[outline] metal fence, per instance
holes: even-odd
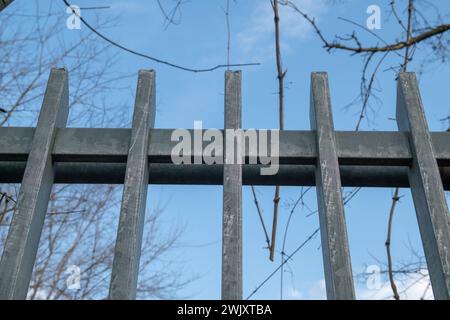
[[[171,152],[176,142],[171,141],[171,129],[153,129],[155,118],[155,72],[142,70],[139,74],[132,129],[65,128],[68,115],[68,75],[66,69],[52,69],[36,128],[14,127],[0,127],[0,183],[22,183],[0,264],[0,299],[25,299],[31,277],[53,183],[65,183],[124,184],[123,195],[113,263],[109,299],[135,299],[148,184],[223,184],[222,299],[242,299],[242,185],[265,185],[316,186],[319,212],[322,248],[327,295],[329,299],[354,299],[355,295],[342,197],[341,186],[380,187],[410,187],[411,189],[435,299],[450,299],[450,226],[449,213],[444,191],[450,189],[450,132],[429,132],[416,79],[414,73],[401,73],[398,80],[397,121],[400,132],[334,132],[327,75],[323,73],[313,73],[311,80],[311,131],[283,131],[279,133],[279,173],[272,176],[260,176],[261,164],[208,164],[176,165],[171,162]],[[241,73],[228,71],[225,76],[225,129],[241,128]]]
[[[0,0],[0,11],[1,11],[6,8],[9,4],[10,4],[15,0]]]

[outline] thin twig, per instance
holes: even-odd
[[[394,192],[394,195],[392,199],[391,210],[390,210],[388,226],[388,234],[386,242],[386,247],[388,262],[388,267],[390,284],[393,292],[394,299],[399,300],[400,298],[392,271],[392,264],[391,241],[391,236],[393,219],[395,214],[395,210],[396,204],[399,200],[399,188],[397,187]],[[410,43],[411,38],[412,22],[413,0],[409,0],[408,7],[408,19],[407,26],[406,43]],[[407,67],[410,60],[409,55],[409,46],[406,46],[405,51],[404,62],[402,66],[402,71],[405,72],[407,71]]]
[[[285,264],[289,261],[304,247],[317,235],[321,228],[317,228],[313,233],[309,235],[307,239],[298,246],[291,254],[287,255],[287,256],[283,263],[281,264],[258,285],[246,299],[247,300],[248,300],[262,288],[284,265]]]
[[[408,44],[405,49],[404,63],[403,66],[403,72],[405,72],[407,71],[407,67],[409,60],[409,48],[410,48],[409,44],[411,40],[412,17],[413,5],[413,0],[409,0],[408,7],[408,22],[406,38],[406,43]]]
[[[211,72],[222,68],[237,67],[256,66],[261,64],[259,63],[250,63],[234,64],[230,65],[226,64],[221,64],[211,67],[202,69],[198,69],[186,67],[167,61],[142,53],[126,47],[112,40],[104,35],[98,31],[93,27],[82,17],[73,9],[72,10],[73,14],[75,14],[86,27],[95,34],[110,44],[120,49],[132,54],[155,62],[161,64],[166,65],[170,67],[188,72],[199,73]],[[72,8],[71,5],[67,0],[62,0],[67,7]]]
[[[284,80],[286,73],[283,69],[281,58],[280,31],[279,21],[280,21],[278,6],[278,0],[273,0],[275,1],[271,1],[274,13],[275,35],[276,58],[277,70],[277,75],[279,86],[279,126],[280,130],[284,130]],[[276,186],[275,191],[274,200],[273,198],[274,205],[273,224],[272,229],[272,233],[270,253],[270,260],[274,261],[275,248],[276,244],[276,237],[278,214],[279,205],[280,197],[280,186]]]
[[[303,200],[305,195],[311,190],[311,187],[308,187],[305,191],[303,187],[302,186],[299,198],[297,200],[294,204],[290,212],[286,225],[284,233],[282,248],[281,254],[281,258],[282,266],[280,272],[280,300],[283,300],[283,295],[284,275],[284,265],[286,253],[285,254],[285,249],[287,241],[287,237],[292,217],[299,203],[304,204]]]
[[[399,300],[400,298],[398,292],[397,287],[394,280],[392,263],[391,248],[391,242],[392,224],[396,205],[399,200],[399,188],[396,188],[394,194],[392,198],[392,202],[390,211],[389,216],[388,229],[387,238],[385,243],[388,261],[388,271],[390,283],[393,293],[394,299]]]
[[[170,25],[177,25],[178,23],[179,22],[175,22],[174,17],[175,19],[175,15],[179,9],[180,5],[181,7],[182,0],[178,0],[174,7],[173,8],[170,13],[167,13],[164,7],[161,2],[161,0],[157,0],[157,3],[165,19],[166,24],[165,29],[167,30]]]
[[[365,47],[358,45],[355,47],[345,45],[335,41],[331,42],[327,40],[313,18],[310,17],[302,11],[291,1],[286,1],[281,3],[288,6],[298,13],[311,25],[322,42],[325,49],[329,51],[336,49],[350,52],[354,54],[377,52],[398,51],[417,44],[444,33],[450,30],[450,23],[446,23],[425,29],[422,33],[410,38],[409,41],[400,41],[382,46]]]
[[[395,0],[392,0],[390,4],[391,8],[391,11],[394,15],[398,23],[402,28],[406,33],[407,31],[407,30],[403,22],[397,12],[395,6]]]
[[[227,34],[227,65],[229,66],[230,64],[230,55],[231,39],[230,20],[229,15],[230,17],[230,0],[227,0],[226,5],[226,9],[225,14],[226,18]],[[229,71],[229,67],[228,68]]]
[[[260,221],[264,232],[265,238],[267,244],[267,248],[270,249],[271,245],[270,244],[269,236],[266,228],[262,213],[262,211],[259,204],[254,186],[251,186],[251,188],[255,205],[257,210]]]
[[[364,86],[364,91],[361,87],[363,98],[363,104],[359,116],[355,131],[359,131],[362,121],[365,117],[366,111],[369,104],[369,99],[371,96],[374,83],[375,83],[376,75],[383,62],[386,58],[390,52],[385,52],[384,54],[377,64],[371,76],[367,87],[365,86],[366,82],[365,74],[371,59],[373,57],[373,53],[371,53],[363,69],[362,86]]]

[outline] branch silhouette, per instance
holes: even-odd
[[[107,37],[103,34],[98,31],[93,27],[82,17],[75,11],[70,3],[66,0],[62,0],[65,5],[72,10],[72,13],[77,16],[84,25],[92,32],[105,41],[114,46],[120,49],[129,53],[152,61],[161,64],[177,69],[189,72],[196,73],[202,73],[211,72],[219,69],[233,67],[240,67],[257,66],[261,63],[255,63],[227,64],[220,64],[212,67],[200,69],[192,68],[183,66],[143,53],[134,50],[126,47],[111,39]]]

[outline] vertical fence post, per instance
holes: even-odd
[[[430,135],[416,78],[414,73],[400,73],[398,81],[397,106],[397,121],[399,130],[408,132],[413,161],[409,170],[409,180],[425,254],[430,275],[434,295],[436,299],[450,299],[450,217],[438,166],[436,160]]]
[[[223,236],[222,251],[222,300],[242,300],[242,166],[236,162],[237,158],[235,154],[239,156],[240,152],[234,147],[234,152],[230,152],[229,148],[233,148],[235,144],[235,138],[228,139],[227,135],[225,135],[223,182],[223,228],[222,232]],[[227,71],[225,75],[225,133],[230,129],[241,129],[241,71],[236,72]],[[236,144],[238,147],[243,145],[240,141]],[[243,137],[238,135],[237,140]],[[233,159],[230,159],[230,155],[233,155]],[[230,161],[234,161],[232,165]]]
[[[318,158],[315,170],[322,246],[326,285],[328,299],[355,299],[353,280],[343,203],[339,166],[336,148],[336,145],[327,73],[312,73],[311,92],[310,119],[312,130],[316,130],[316,141]]]
[[[67,121],[69,109],[68,94],[68,77],[66,69],[52,69],[49,78],[44,98],[27,163],[19,193],[12,221],[9,230],[0,264],[0,299],[25,299],[32,274],[50,196],[54,179],[54,171],[52,157],[52,152],[57,129],[65,126]]]
[[[109,299],[135,299],[138,278],[142,239],[145,217],[147,191],[148,187],[148,149],[150,129],[154,126],[155,116],[155,71],[140,71],[138,81],[134,113],[133,117],[131,139],[129,147],[123,194],[113,264],[109,295]]]

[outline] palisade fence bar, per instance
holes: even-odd
[[[398,82],[397,113],[397,121],[399,129],[408,132],[410,136],[410,143],[413,156],[413,162],[409,171],[409,179],[417,216],[425,254],[435,297],[439,299],[450,299],[450,225],[448,207],[438,169],[430,136],[416,79],[414,74],[400,74]]]
[[[36,256],[53,183],[54,175],[52,152],[57,129],[65,126],[67,121],[69,111],[68,78],[66,70],[62,69],[53,69],[46,90],[42,107],[34,135],[18,197],[12,221],[9,230],[0,264],[0,297],[6,299],[20,299],[26,296]]]
[[[337,152],[329,91],[328,79],[326,73],[313,73],[311,80],[311,104],[310,116],[311,128],[316,132],[317,152],[316,180],[322,248],[326,280],[326,290],[328,299],[354,299],[355,297],[350,257],[344,213],[344,208]]]
[[[222,300],[242,300],[242,195],[242,165],[238,163],[239,152],[226,152],[226,148],[223,171],[223,229],[222,254],[223,258],[222,265]],[[227,72],[225,79],[225,99],[224,126],[225,130],[230,129],[241,129],[241,72]],[[236,141],[236,143],[233,135],[225,135],[226,139],[225,148],[231,146],[235,150],[241,146],[243,141]]]
[[[172,148],[179,143],[171,139],[172,129],[153,129],[155,118],[155,72],[142,70],[139,74],[132,129],[80,128],[65,128],[68,112],[68,75],[65,69],[52,69],[36,128],[14,127],[0,127],[0,183],[22,183],[0,263],[0,299],[25,299],[31,277],[53,183],[124,184],[121,209],[109,293],[109,299],[135,299],[148,184],[184,184],[223,185],[222,299],[242,299],[242,185],[269,185],[316,186],[317,190],[322,249],[328,299],[351,299],[355,298],[341,187],[349,186],[370,187],[411,187],[416,212],[435,299],[450,299],[450,220],[444,190],[450,190],[450,132],[429,132],[414,73],[404,73],[399,75],[397,111],[398,132],[358,132],[334,131],[327,73],[313,73],[311,87],[311,131],[279,131],[279,172],[274,175],[261,175],[260,170],[264,165],[233,162],[212,165],[196,161],[192,164],[175,165],[171,159]],[[227,71],[225,75],[225,129],[241,129],[241,72]],[[222,150],[216,150],[221,160],[229,156]],[[196,158],[195,144],[191,143],[191,157]],[[196,130],[189,130],[191,137],[203,133]],[[250,158],[249,150],[244,149],[245,160]]]
[[[139,75],[134,113],[132,123],[132,128],[130,144],[128,154],[121,210],[113,263],[109,299],[135,299],[136,293],[141,247],[145,213],[148,184],[148,149],[150,128],[154,126],[155,118],[155,75],[153,71],[141,71]]]

